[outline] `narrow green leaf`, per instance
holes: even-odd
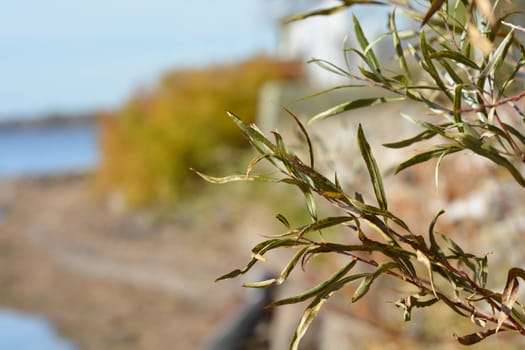
[[[298,234],[298,238],[305,234],[309,232],[321,230],[330,227],[334,226],[354,220],[351,216],[339,216],[337,217],[328,217],[317,221],[312,224],[306,225],[299,230]]]
[[[384,210],[364,203],[360,201],[349,198],[347,198],[348,202],[361,214],[375,216],[381,216],[386,217],[390,219],[397,224],[409,232],[409,226],[399,218],[387,210]],[[372,225],[375,225],[375,223],[371,222]],[[364,217],[368,220],[370,218]]]
[[[484,66],[480,74],[480,79],[488,76],[494,74],[497,69],[502,65],[505,60],[508,50],[512,44],[514,36],[514,29],[512,29],[506,36],[493,53],[490,56],[489,62]]]
[[[322,90],[305,96],[299,99],[299,101],[302,101],[328,94],[329,93],[338,90],[356,88],[369,88],[369,84],[360,83],[362,84],[347,84],[335,86],[328,88]]]
[[[396,142],[383,144],[383,146],[390,148],[403,148],[411,145],[415,143],[420,142],[424,140],[430,139],[437,135],[437,133],[431,130],[426,130],[418,134],[413,137],[400,141]]]
[[[523,145],[525,145],[525,135],[523,134],[511,125],[507,124],[508,123],[503,123],[503,124],[508,131],[519,140],[522,144]]]
[[[435,217],[434,217],[429,226],[429,234],[430,248],[431,252],[439,256],[442,256],[442,252],[435,238],[435,236],[434,231],[438,218],[446,212],[444,210],[440,210]]]
[[[277,179],[265,176],[257,175],[249,175],[243,174],[233,175],[222,177],[215,177],[204,174],[193,169],[192,170],[198,175],[205,180],[211,183],[218,184],[223,184],[232,182],[245,181],[250,181],[269,182],[273,183],[281,181]]]
[[[352,13],[352,17],[354,25],[354,32],[357,40],[362,50],[368,52],[364,52],[365,56],[370,60],[372,66],[370,68],[375,70],[379,72],[380,70],[379,64],[375,55],[372,49],[367,50],[369,46],[369,43],[356,16]]]
[[[431,306],[436,303],[440,299],[434,298],[429,299],[425,300],[421,300],[423,297],[420,295],[411,295],[407,297],[399,300],[395,304],[396,307],[404,308],[404,321],[406,322],[411,320],[411,312],[414,307],[419,308],[423,308]]]
[[[397,267],[397,264],[393,262],[389,262],[385,263],[382,263],[373,273],[369,274],[363,279],[352,297],[352,304],[361,298],[368,292],[371,285],[374,280],[379,276],[389,270],[393,268]]]
[[[452,98],[446,86],[442,80],[430,56],[432,51],[434,51],[430,46],[427,41],[425,35],[425,31],[421,31],[420,40],[420,53],[421,51],[423,61],[420,62],[423,69],[432,77],[434,81],[443,93],[445,93],[448,98],[452,101]]]
[[[286,298],[274,302],[269,306],[276,306],[288,304],[298,303],[311,298],[317,295],[321,294],[328,289],[332,285],[343,277],[354,267],[358,260],[352,260],[333,275],[331,277],[312,288],[308,290],[294,296]]]
[[[227,114],[248,138],[254,147],[261,153],[267,153],[267,150],[274,150],[274,145],[258,130],[254,126],[250,126],[243,122],[240,118],[230,111],[226,111]]]
[[[450,84],[450,80],[451,78],[455,85],[459,84],[463,84],[465,83],[461,77],[456,73],[456,69],[453,69],[450,65],[446,60],[441,60],[440,62],[443,67],[446,71],[449,77],[446,77],[448,83]],[[434,53],[436,52],[432,50],[433,54]]]
[[[309,188],[307,188],[304,186],[300,186],[304,196],[307,207],[309,213],[311,218],[315,221],[317,221],[317,210],[315,200],[313,195]]]
[[[221,280],[231,279],[236,277],[246,272],[240,269],[236,269],[232,271],[219,277],[214,281],[217,282]]]
[[[372,41],[370,42],[363,52],[365,55],[383,40],[392,34],[390,32],[386,32],[378,36]]]
[[[353,48],[346,48],[344,52],[350,52],[354,53],[360,57],[360,58],[366,65],[371,71],[367,71],[364,67],[360,66],[358,67],[360,71],[364,76],[373,81],[379,82],[384,84],[387,86],[389,85],[385,77],[380,70],[376,68],[374,64],[370,58],[369,55],[365,55],[364,53]],[[352,74],[350,74],[351,79],[356,77]],[[349,55],[345,55],[345,57],[347,56]]]
[[[278,168],[280,167],[277,164],[270,156],[274,154],[275,150],[275,145],[273,145],[255,125],[248,125],[241,120],[240,118],[230,111],[225,111],[230,118],[239,128],[248,140],[257,151],[262,154],[266,154],[270,157],[265,158],[273,165]]]
[[[455,86],[454,103],[454,108],[453,106],[454,114],[454,120],[457,126],[459,132],[463,132],[461,113],[459,112],[461,108],[462,99],[463,91],[463,84],[459,84]]]
[[[284,109],[294,120],[300,129],[307,143],[310,160],[310,166],[313,170],[314,166],[314,156],[312,143],[308,132],[303,124],[295,114],[285,107],[284,108]]]
[[[369,71],[363,67],[359,67],[359,70],[364,77],[372,81],[380,83],[385,83],[386,86],[387,84],[385,77],[381,74],[379,72]]]
[[[266,280],[254,282],[247,282],[243,283],[243,287],[252,288],[266,288],[276,283],[276,279],[275,278],[271,278]]]
[[[335,74],[347,78],[351,76],[351,74],[340,67],[326,60],[314,58],[306,62],[309,64],[315,64],[325,70]]]
[[[496,149],[485,143],[480,139],[471,135],[465,134],[458,138],[459,143],[478,154],[493,161],[495,163],[506,168],[514,178],[519,185],[525,187],[525,179],[517,168],[508,160],[504,157],[500,155]]]
[[[387,208],[387,201],[385,193],[381,175],[374,157],[373,156],[370,146],[364,134],[361,123],[358,127],[357,139],[361,154],[366,164],[373,187],[378,204],[381,209],[386,210]]]
[[[432,16],[439,10],[440,10],[445,0],[432,0],[431,6],[430,6],[421,23],[421,27],[422,26],[427,23]]]
[[[464,256],[465,254],[465,252],[463,250],[454,240],[447,236],[443,234],[441,234],[442,239],[446,241],[449,246],[450,251],[457,256]]]
[[[501,87],[498,92],[497,99],[498,100],[502,98],[506,92],[506,89],[512,85],[518,79],[518,76],[519,72],[523,70],[522,69],[525,64],[523,48],[520,44],[520,48],[522,56],[520,60],[515,64],[512,71],[509,75],[501,85]],[[524,117],[522,112],[518,112],[522,118]]]
[[[395,171],[396,174],[405,169],[412,166],[417,164],[422,163],[431,159],[441,157],[443,153],[450,154],[457,152],[462,150],[462,148],[456,146],[448,145],[439,145],[435,146],[429,150],[418,154],[405,161],[398,165]]]
[[[312,12],[303,13],[296,15],[288,19],[283,23],[288,24],[292,22],[303,20],[310,17],[317,16],[325,16],[334,14],[341,11],[345,10],[347,7],[346,5],[338,5],[338,6],[322,9],[311,11]]]
[[[484,288],[485,288],[487,283],[488,277],[488,258],[486,254],[482,259],[479,260],[479,264],[480,276],[479,281],[480,279],[480,285]]]
[[[280,214],[277,214],[276,217],[276,219],[280,221],[287,229],[290,229],[291,227],[289,222],[284,215]]]
[[[387,5],[384,1],[364,0],[344,0],[342,5],[326,8],[316,10],[296,15],[288,19],[283,23],[287,24],[296,21],[304,20],[304,19],[315,16],[326,16],[331,15],[344,10],[353,5],[359,4],[376,5]]]
[[[414,120],[415,123],[427,129],[428,130],[432,131],[439,135],[444,137],[445,138],[454,139],[448,135],[445,130],[450,126],[454,124],[448,123],[438,125],[431,123],[419,120]]]
[[[272,278],[262,281],[242,283],[244,287],[253,288],[265,288],[275,284],[280,285],[286,280],[291,272],[295,267],[301,258],[307,251],[312,249],[312,246],[306,246],[301,248],[288,263],[281,273],[280,278]]]
[[[246,169],[246,176],[250,176],[253,170],[258,163],[265,159],[269,159],[271,156],[268,154],[261,154],[251,160]]]
[[[226,274],[219,277],[215,280],[216,282],[221,280],[230,279],[236,277],[245,273],[251,269],[260,259],[267,251],[280,247],[285,247],[302,246],[306,244],[295,239],[271,239],[258,243],[252,250],[253,257],[243,269],[236,269]]]
[[[330,285],[325,291],[315,297],[313,301],[309,305],[306,309],[297,327],[291,344],[289,349],[299,350],[299,345],[301,340],[305,334],[307,329],[311,323],[318,313],[322,305],[333,293],[343,287],[347,284],[357,279],[362,278],[364,274],[351,275],[353,276],[344,277]]]
[[[404,53],[404,51],[401,45],[401,40],[400,40],[398,31],[396,26],[395,17],[396,8],[395,7],[391,13],[389,23],[392,34],[393,44],[395,48],[397,57],[399,60],[400,65],[406,77],[410,80],[412,80],[410,71],[409,70]]]
[[[295,267],[300,259],[310,250],[311,250],[316,247],[314,246],[309,245],[311,246],[306,246],[300,249],[289,262],[282,271],[280,277],[276,280],[276,284],[279,285],[283,283],[288,277],[291,272]]]
[[[467,57],[461,54],[456,51],[448,50],[441,50],[430,54],[429,57],[433,59],[441,59],[446,58],[451,59],[456,62],[463,65],[467,66],[476,70],[480,70],[480,68],[475,62],[471,60]]]
[[[375,98],[369,98],[359,99],[347,102],[341,104],[331,108],[316,115],[309,120],[308,124],[334,116],[346,111],[362,108],[395,101],[400,101],[405,98],[391,98],[377,97]]]
[[[307,330],[314,319],[319,312],[323,304],[327,301],[331,294],[327,294],[329,295],[318,296],[312,301],[304,311],[294,333],[290,346],[290,350],[298,350],[299,348],[300,342],[306,333]]]

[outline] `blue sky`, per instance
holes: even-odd
[[[0,17],[0,118],[29,117],[56,111],[77,111],[115,107],[122,103],[137,89],[152,84],[161,73],[171,68],[197,66],[220,62],[234,62],[258,52],[274,53],[276,45],[276,35],[268,0],[228,0],[224,1],[206,0],[197,1],[177,0],[97,0],[82,1],[62,0],[17,0],[3,3]]]

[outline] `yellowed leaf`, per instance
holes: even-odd
[[[519,284],[517,278],[514,276],[509,274],[509,277],[502,295],[502,308],[498,318],[498,324],[496,330],[497,333],[501,327],[508,317],[512,310],[512,308],[517,298],[518,293],[519,289]]]
[[[431,282],[431,287],[435,297],[438,299],[440,299],[437,294],[436,290],[435,289],[433,278],[433,273],[430,260],[429,259],[424,253],[419,250],[417,250],[417,259],[420,263],[421,261],[425,267],[426,267],[429,274],[430,284]]]

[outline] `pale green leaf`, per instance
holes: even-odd
[[[249,175],[243,174],[233,175],[222,177],[215,177],[207,175],[192,169],[195,173],[205,180],[211,183],[218,184],[223,184],[232,182],[245,181],[251,181],[268,182],[275,183],[281,180],[269,177],[260,175]]]

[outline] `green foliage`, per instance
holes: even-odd
[[[376,203],[366,202],[360,194],[351,195],[344,190],[335,176],[333,182],[314,167],[312,146],[308,140],[309,165],[302,161],[275,131],[273,142],[254,126],[229,113],[230,117],[260,154],[250,165],[246,173],[224,178],[204,176],[206,180],[216,183],[242,180],[280,182],[296,187],[303,193],[311,222],[293,228],[282,214],[277,217],[286,227],[285,231],[255,246],[252,251],[253,258],[244,268],[235,270],[218,279],[232,278],[246,272],[272,250],[287,248],[297,251],[278,278],[246,285],[255,288],[284,283],[300,260],[304,268],[315,255],[328,254],[347,257],[347,263],[325,281],[299,294],[276,301],[274,306],[311,300],[298,324],[291,348],[296,349],[306,329],[327,299],[335,292],[355,281],[360,281],[353,294],[352,302],[362,301],[378,279],[388,276],[412,287],[416,292],[405,296],[395,304],[404,311],[404,319],[408,321],[414,308],[428,308],[437,304],[446,305],[451,311],[472,321],[480,330],[472,334],[456,337],[462,345],[471,345],[501,331],[525,334],[525,312],[517,301],[519,287],[518,278],[525,279],[525,269],[511,268],[502,293],[487,289],[488,257],[471,254],[446,235],[435,233],[434,228],[442,210],[429,225],[428,233],[414,232],[404,220],[390,211],[381,172],[362,127],[358,128],[358,146],[369,176]],[[523,120],[525,116],[515,103],[525,96],[521,69],[525,64],[525,49],[516,38],[515,31],[525,29],[506,22],[507,15],[499,17],[501,2],[496,0],[493,4],[486,0],[448,2],[433,0],[426,12],[420,12],[407,1],[398,1],[390,17],[389,34],[395,54],[400,63],[400,73],[385,69],[373,51],[377,41],[370,43],[363,33],[358,19],[354,17],[354,27],[359,47],[345,50],[356,55],[363,61],[358,74],[319,60],[314,61],[358,83],[337,87],[351,89],[360,85],[378,87],[401,100],[414,102],[426,106],[431,122],[409,118],[423,129],[417,136],[384,145],[391,148],[401,148],[422,142],[438,141],[398,165],[397,172],[434,158],[443,158],[459,152],[471,151],[507,171],[519,185],[525,187],[525,181],[520,164],[525,161]],[[314,116],[311,121],[319,121],[352,109],[363,108],[379,103],[389,103],[392,98],[377,97],[352,100]],[[401,33],[396,28],[396,17],[399,13],[421,22],[421,30]],[[320,233],[329,227],[353,233],[347,242],[326,241]],[[359,2],[344,0],[340,6],[294,17],[299,20],[314,15],[328,15]],[[340,216],[321,218],[316,206],[319,200],[331,204]],[[272,177],[254,174],[254,167],[265,159],[276,171]],[[423,74],[416,79],[406,63],[409,59],[418,62]],[[355,272],[358,265],[373,268],[372,272]],[[296,119],[302,132],[310,140],[304,126]],[[385,2],[367,1],[372,4]]]
[[[102,133],[101,137],[102,163],[99,175],[99,183],[106,188],[116,188],[124,193],[131,205],[140,205],[153,200],[173,200],[177,195],[189,190],[193,176],[189,170],[191,166],[210,171],[228,162],[228,157],[234,157],[239,148],[244,144],[235,126],[220,117],[226,108],[233,108],[251,120],[255,117],[257,95],[264,82],[285,77],[287,73],[279,63],[263,57],[258,57],[242,64],[208,69],[177,71],[165,75],[153,91],[138,94],[114,115],[102,115]]]

